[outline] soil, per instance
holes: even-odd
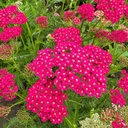
[[[10,118],[14,117],[16,114],[18,109],[19,110],[20,109],[20,106],[15,106],[13,107],[8,115],[8,116],[6,116],[6,119],[4,117],[0,117],[0,128],[3,128],[3,126],[4,124],[7,123]],[[17,99],[15,99],[11,101],[5,101],[5,100],[2,100],[2,102],[1,101],[2,105],[6,106],[10,104],[12,104],[15,103],[17,101]],[[8,120],[7,120],[8,119]]]

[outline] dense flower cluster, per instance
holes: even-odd
[[[121,94],[120,90],[116,89],[111,89],[110,92],[110,98],[113,104],[116,104],[121,106],[121,107],[125,105],[126,103],[126,101],[123,94]]]
[[[123,89],[124,92],[128,94],[128,74],[125,69],[124,71],[123,69],[122,74],[122,75],[120,79],[119,81],[118,79],[118,87]]]
[[[80,37],[80,33],[79,29],[73,27],[69,27],[67,28],[61,28],[55,29],[53,33],[50,35],[55,39],[53,40],[57,43],[55,44],[60,44],[64,42],[66,43],[67,42],[73,42],[77,45],[82,45],[82,38]]]
[[[125,121],[121,119],[117,119],[119,118],[115,119],[112,123],[112,127],[114,128],[127,128],[127,126],[125,127]]]
[[[81,126],[79,127],[82,128],[110,128],[110,125],[102,121],[101,121],[100,117],[98,113],[94,113],[93,116],[94,117],[88,118],[83,119],[85,120],[79,121],[79,122]]]
[[[14,39],[15,37],[19,37],[22,31],[22,27],[18,26],[13,26],[15,27],[8,27],[3,30],[0,34],[0,40],[3,40],[1,41],[6,42],[10,39]]]
[[[122,114],[119,110],[119,108],[115,110],[114,108],[106,108],[106,110],[102,110],[101,115],[101,120],[102,120],[107,123],[110,123],[111,124],[110,128],[127,128],[128,126],[126,121],[124,117],[124,115],[122,115]],[[122,107],[121,108],[122,110]]]
[[[67,116],[67,112],[66,107],[63,102],[67,99],[67,94],[66,96],[63,92],[52,86],[54,85],[52,80],[48,80],[45,84],[40,80],[39,80],[34,84],[33,84],[31,88],[29,88],[28,92],[28,96],[26,98],[27,106],[26,104],[27,109],[33,112],[33,113],[37,113],[38,115],[41,119],[41,121],[46,122],[48,120],[49,120],[54,124],[58,124],[62,123],[63,119],[63,117],[65,117]]]
[[[106,19],[112,21],[110,22],[115,23],[119,21],[125,13],[126,7],[126,2],[123,0],[95,0],[95,1],[97,4],[97,8],[98,10],[102,10],[104,13],[104,15]]]
[[[128,34],[123,30],[116,30],[112,31],[109,37],[110,40],[116,42],[121,43],[125,43],[128,39]]]
[[[109,65],[110,65],[112,61],[112,57],[111,56],[107,51],[103,50],[97,46],[89,45],[82,47],[76,45],[72,42],[67,42],[69,43],[60,43],[62,44],[55,46],[54,50],[48,49],[40,50],[37,57],[33,61],[30,65],[31,70],[35,73],[35,75],[40,77],[44,83],[47,81],[47,78],[54,78],[54,84],[61,90],[66,90],[69,88],[73,90],[82,96],[87,95],[91,97],[94,96],[98,98],[106,91],[106,76],[105,76],[109,71]]]
[[[15,98],[16,98],[15,94],[18,90],[18,86],[16,85],[14,80],[15,76],[12,74],[9,73],[9,71],[8,73],[6,69],[0,69],[0,97],[2,97],[6,100],[9,101],[10,99],[10,101]]]
[[[5,44],[1,44],[0,47],[0,59],[5,60],[10,58],[13,50],[13,47],[11,45]]]
[[[71,11],[65,11],[63,15],[63,20],[66,21],[74,20],[75,16],[75,12]]]
[[[0,117],[3,117],[4,115],[4,117],[8,115],[10,113],[11,109],[9,106],[0,106]]]
[[[104,12],[100,10],[96,10],[94,13],[94,15],[98,20],[102,19],[103,15],[104,17]]]
[[[71,25],[75,25],[73,24],[77,25],[81,23],[80,19],[76,16],[74,11],[65,11],[63,15],[63,20],[66,22],[71,22],[70,26]]]
[[[38,25],[39,24],[40,27],[42,28],[46,28],[48,25],[48,20],[46,16],[38,16],[38,18],[37,16],[35,21]]]
[[[101,41],[111,40],[109,41],[120,43],[126,43],[126,42],[128,39],[128,33],[124,30],[114,30],[111,32],[104,30],[94,30],[95,34],[96,32],[95,37],[101,39],[103,40]]]
[[[75,21],[73,21],[75,25],[77,25],[81,23],[81,20],[77,17],[75,15],[74,20]]]
[[[1,33],[0,31],[0,40],[4,42],[6,42],[10,39],[14,39],[14,37],[16,37],[20,36],[22,29],[20,25],[26,23],[27,21],[27,19],[23,12],[18,11],[18,8],[16,6],[12,5],[11,5],[5,8],[0,10],[0,27],[3,29]]]
[[[101,39],[101,41],[105,41],[109,40],[109,38],[110,32],[105,30],[94,30],[95,34],[96,32],[95,37]]]
[[[94,18],[94,10],[95,10],[93,6],[91,5],[93,4],[81,4],[83,5],[79,6],[77,10],[78,14],[80,14],[82,18],[82,19],[87,20],[89,21],[87,22],[91,22]]]

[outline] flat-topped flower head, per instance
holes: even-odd
[[[64,106],[64,102],[67,98],[67,95],[62,92],[53,86],[54,85],[52,80],[48,80],[45,84],[41,81],[43,80],[39,80],[29,88],[28,92],[28,96],[26,98],[27,106],[26,104],[27,109],[33,112],[34,113],[38,113],[36,114],[40,117],[42,122],[47,122],[45,121],[49,120],[54,124],[59,124],[63,122],[63,118],[67,116],[68,113],[65,104]]]
[[[97,4],[96,8],[99,10],[102,10],[104,13],[104,17],[105,15],[106,20],[110,20],[112,23],[116,23],[122,18],[125,13],[126,8],[126,4],[125,0],[95,0],[95,1]]]
[[[7,71],[6,69],[0,69],[0,97],[3,97],[5,100],[10,101],[14,99],[15,97],[16,99],[16,95],[15,94],[18,90],[18,86],[16,85],[14,80],[15,76]]]
[[[128,94],[128,72],[127,74],[126,70],[122,70],[122,74],[120,79],[118,81],[118,87],[123,89],[124,92]]]
[[[80,14],[82,19],[84,20],[88,20],[86,21],[91,22],[94,18],[94,10],[95,10],[93,6],[91,5],[93,4],[81,4],[83,5],[79,6],[77,10],[78,14]]]
[[[90,97],[94,96],[98,98],[104,93],[106,92],[106,76],[105,76],[109,71],[109,66],[112,62],[112,57],[107,51],[103,50],[99,47],[98,46],[88,45],[84,47],[77,45],[73,42],[64,42],[55,46],[53,50],[49,49],[39,50],[38,55],[33,61],[30,65],[30,69],[34,72],[37,77],[38,75],[44,84],[46,82],[48,78],[52,78],[55,86],[59,89],[62,90],[66,90],[70,89],[82,96],[88,95]]]
[[[120,90],[116,89],[111,89],[110,92],[110,98],[112,103],[115,104],[120,105],[122,108],[126,103],[126,101],[123,94],[121,94]]]
[[[35,21],[40,27],[41,28],[47,28],[48,24],[48,20],[47,16],[39,16],[37,17],[36,17]]]
[[[9,59],[11,57],[13,50],[14,50],[12,46],[7,44],[1,44],[0,47],[0,59],[5,60]]]
[[[54,39],[54,40],[57,45],[62,43],[64,42],[67,43],[65,42],[69,43],[67,42],[73,42],[77,45],[82,45],[82,38],[80,36],[80,30],[77,28],[73,27],[70,27],[66,28],[61,28],[55,29],[53,33],[51,35]]]
[[[74,20],[75,16],[75,12],[71,11],[65,11],[63,15],[63,20],[66,21],[70,21]]]
[[[128,39],[128,33],[123,30],[115,30],[111,32],[109,36],[110,41],[116,42],[119,43],[125,43]]]
[[[9,6],[3,9],[0,9],[0,26],[2,30],[0,32],[0,40],[4,42],[5,43],[9,41],[11,38],[12,40],[15,39],[15,37],[19,37],[22,31],[22,29],[21,25],[26,23],[27,21],[27,19],[24,13],[19,11],[17,7],[18,6],[12,5],[10,6]]]

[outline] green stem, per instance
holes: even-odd
[[[34,54],[36,52],[35,47],[33,40],[31,31],[27,22],[26,24],[29,34],[32,44],[32,48],[33,46]]]
[[[24,47],[25,49],[26,47],[26,46],[23,38],[21,34],[20,37],[23,43]]]
[[[69,127],[70,128],[76,128],[76,125],[72,124],[70,120],[66,117],[64,118],[67,123]]]
[[[75,110],[74,119],[73,120],[73,124],[77,123],[76,122],[76,118],[78,113],[78,108],[76,104]]]
[[[17,93],[16,94],[19,98],[24,99],[24,98]]]
[[[22,74],[22,72],[19,68],[17,64],[14,59],[14,57],[11,58],[13,59],[11,59],[14,64],[14,66],[21,74],[30,85],[30,82],[27,78],[23,72]]]
[[[78,105],[82,106],[82,104],[80,104],[80,103],[73,100],[70,100],[69,98],[69,102],[72,102],[77,104]]]
[[[11,106],[9,107],[11,108],[24,102],[26,101],[24,100],[17,102]]]
[[[9,122],[9,119],[4,116],[3,117]]]
[[[64,8],[65,0],[64,0],[62,4],[62,7],[60,13],[61,18],[62,16],[62,15]]]
[[[82,28],[85,21],[83,20],[80,27],[80,32],[82,32]]]

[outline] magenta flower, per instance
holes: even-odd
[[[44,84],[46,82],[48,78],[52,78],[55,85],[58,89],[62,90],[66,90],[70,89],[82,96],[88,95],[90,97],[94,96],[98,98],[102,95],[101,94],[106,92],[106,76],[105,76],[109,71],[109,65],[110,65],[112,61],[112,57],[111,56],[107,51],[103,50],[97,46],[89,45],[83,47],[76,45],[72,42],[69,42],[65,43],[65,42],[54,46],[56,47],[52,50],[48,49],[40,50],[38,53],[38,55],[33,61],[30,65],[30,69],[34,72],[36,76],[40,77],[40,78]]]
[[[111,89],[110,92],[110,98],[113,104],[116,104],[121,106],[121,107],[125,105],[126,103],[126,101],[123,94],[121,94],[120,90],[116,89]]]
[[[6,69],[0,69],[0,96],[4,98],[5,100],[10,101],[14,99],[15,97],[16,99],[16,95],[15,94],[18,90],[18,86],[16,85],[14,80],[15,76],[12,74],[9,73],[9,71],[8,73]]]
[[[81,4],[83,5],[79,6],[77,10],[78,14],[80,14],[82,18],[82,19],[87,20],[89,21],[87,22],[91,22],[94,18],[94,10],[95,10],[93,6],[91,5],[93,4]]]
[[[48,25],[48,20],[46,16],[38,16],[38,18],[37,16],[35,21],[38,25],[39,24],[40,27],[42,28],[46,28]]]
[[[97,4],[97,6],[96,6],[98,10],[102,10],[104,13],[104,17],[105,15],[106,20],[109,20],[113,23],[115,23],[119,21],[125,13],[126,7],[126,2],[123,0],[95,0],[95,1]]]
[[[26,98],[27,106],[26,104],[27,109],[33,112],[33,113],[37,113],[38,115],[41,119],[41,121],[46,122],[48,120],[49,120],[54,124],[59,124],[63,122],[63,118],[67,116],[68,112],[67,112],[65,104],[64,106],[64,102],[67,98],[67,95],[62,92],[56,88],[53,87],[53,85],[54,85],[52,80],[49,80],[45,83],[41,81],[43,80],[39,80],[34,84],[33,84],[31,88],[29,88],[28,92],[28,96]]]
[[[67,42],[73,42],[78,45],[82,45],[82,38],[80,36],[80,30],[77,28],[71,27],[67,27],[69,28],[59,28],[55,30],[54,31],[51,35],[53,37],[56,44],[60,44],[64,42],[66,43]]]

